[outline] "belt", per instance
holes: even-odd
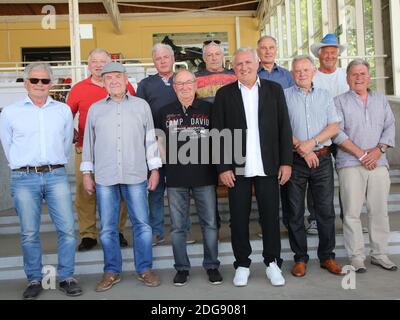
[[[313,152],[317,155],[315,156],[319,157],[325,155],[330,154],[330,150],[328,146],[327,148],[326,146],[316,151]]]
[[[27,166],[12,170],[15,171],[20,171],[28,173],[33,172],[37,173],[46,172],[50,172],[55,169],[64,167],[64,165],[56,164],[58,165],[53,165],[35,166]]]

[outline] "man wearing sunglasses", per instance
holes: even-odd
[[[57,236],[59,289],[70,296],[77,296],[83,293],[77,281],[73,278],[75,261],[75,247],[76,243],[71,191],[65,167],[71,152],[73,133],[73,121],[71,113],[67,105],[52,99],[49,95],[53,76],[49,64],[29,64],[25,69],[24,83],[28,93],[27,97],[23,100],[4,108],[0,117],[0,137],[7,160],[11,169],[11,192],[16,212],[20,219],[21,235],[21,244],[23,253],[24,269],[29,283],[23,294],[23,299],[34,299],[42,292],[42,258],[39,234],[42,201],[45,200],[48,206],[48,212],[55,225]]]
[[[236,76],[232,70],[228,70],[224,68],[224,50],[219,40],[209,40],[203,42],[203,59],[206,65],[205,70],[195,73],[197,80],[197,88],[196,92],[197,98],[208,102],[213,103],[215,98],[216,93],[220,88],[237,80]],[[218,210],[218,204],[216,208],[218,230],[220,230],[221,224],[221,219]],[[222,184],[218,188],[218,193],[221,194],[227,193],[226,189]]]
[[[197,79],[197,88],[196,92],[197,98],[213,103],[218,89],[225,85],[233,82],[238,79],[232,70],[228,70],[224,68],[224,50],[221,46],[219,40],[208,40],[203,43],[203,59],[206,65],[205,70],[196,72],[195,74]]]

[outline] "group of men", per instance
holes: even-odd
[[[174,286],[184,286],[189,279],[190,263],[187,252],[190,198],[194,198],[202,234],[204,251],[203,266],[212,285],[224,281],[219,271],[218,240],[220,221],[216,189],[218,182],[228,188],[232,250],[235,258],[233,285],[246,286],[250,275],[251,253],[249,223],[253,192],[257,200],[266,276],[273,286],[283,286],[279,210],[279,197],[281,193],[283,223],[289,231],[289,239],[295,262],[290,272],[297,277],[305,276],[308,259],[306,229],[304,225],[306,189],[311,217],[308,230],[315,229],[319,236],[318,257],[321,267],[336,275],[342,275],[342,270],[335,260],[334,166],[331,153],[333,143],[338,146],[335,163],[339,178],[345,242],[351,264],[359,273],[366,272],[364,246],[360,216],[364,198],[368,201],[371,262],[389,271],[398,268],[387,256],[389,225],[387,205],[390,183],[386,150],[394,146],[394,116],[384,95],[369,90],[370,79],[369,64],[362,60],[353,60],[345,71],[337,67],[338,56],[344,48],[330,33],[310,50],[321,61],[318,71],[311,56],[298,56],[293,59],[291,72],[276,64],[277,43],[273,37],[265,36],[257,42],[257,49],[241,48],[233,54],[233,72],[223,67],[224,52],[218,40],[204,42],[203,53],[206,69],[195,74],[188,70],[173,72],[174,52],[168,45],[156,44],[151,54],[158,73],[142,80],[135,93],[123,65],[112,61],[106,51],[97,48],[89,54],[88,65],[91,76],[73,86],[65,105],[52,99],[49,94],[53,76],[48,64],[31,64],[25,70],[24,80],[28,95],[25,99],[3,109],[0,118],[0,138],[11,169],[11,194],[20,220],[24,267],[29,283],[23,294],[24,299],[35,299],[42,290],[42,266],[39,234],[41,203],[44,198],[57,231],[59,288],[72,297],[83,293],[73,274],[76,243],[71,195],[65,168],[71,150],[73,137],[73,118],[79,111],[79,125],[75,150],[75,167],[77,179],[76,207],[81,241],[78,251],[90,250],[97,245],[96,206],[100,219],[100,239],[104,255],[104,273],[95,290],[99,292],[106,291],[121,280],[122,266],[121,248],[128,245],[123,233],[127,215],[132,223],[134,264],[139,279],[147,286],[156,287],[161,281],[153,270],[152,246],[165,242],[164,221],[164,193],[166,188],[171,222],[171,237],[176,273],[173,279]]]

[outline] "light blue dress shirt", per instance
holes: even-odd
[[[69,107],[65,104],[54,100],[48,96],[46,103],[41,107],[36,106],[28,96],[24,99],[4,108],[0,114],[0,139],[7,159],[11,169],[16,169],[27,166],[38,166],[47,165],[66,164],[71,153],[73,134],[73,121],[72,114]]]
[[[339,123],[341,120],[336,110],[333,98],[327,90],[318,88],[312,88],[311,92],[306,93],[296,85],[284,90],[288,108],[289,115],[293,133],[293,136],[302,141],[310,140],[320,133],[329,125],[335,123]],[[332,144],[331,138],[323,143],[324,146],[328,146]]]

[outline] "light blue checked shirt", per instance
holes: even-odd
[[[326,128],[329,125],[333,123],[339,123],[341,119],[338,115],[335,107],[333,98],[327,90],[318,88],[313,88],[310,92],[306,93],[299,87],[296,85],[284,90],[288,108],[289,115],[293,133],[293,136],[302,141],[305,141],[313,138]],[[331,138],[323,143],[324,146],[328,146],[332,144]]]
[[[65,104],[48,97],[46,103],[41,107],[36,106],[28,96],[24,99],[4,108],[0,114],[0,139],[7,159],[11,169],[16,169],[27,166],[38,166],[47,165],[66,164],[71,153],[73,134],[73,121],[72,114],[69,107]]]
[[[383,94],[376,92],[369,91],[366,105],[364,105],[361,99],[355,92],[351,90],[336,97],[334,101],[339,114],[343,119],[340,125],[340,133],[335,137],[334,142],[339,145],[348,139],[364,150],[376,147],[379,144],[384,144],[394,148],[395,144],[395,118],[387,99]],[[338,148],[336,160],[336,168],[341,168],[361,165],[360,161],[354,156]],[[386,155],[384,153],[378,161],[378,166],[389,166]]]

